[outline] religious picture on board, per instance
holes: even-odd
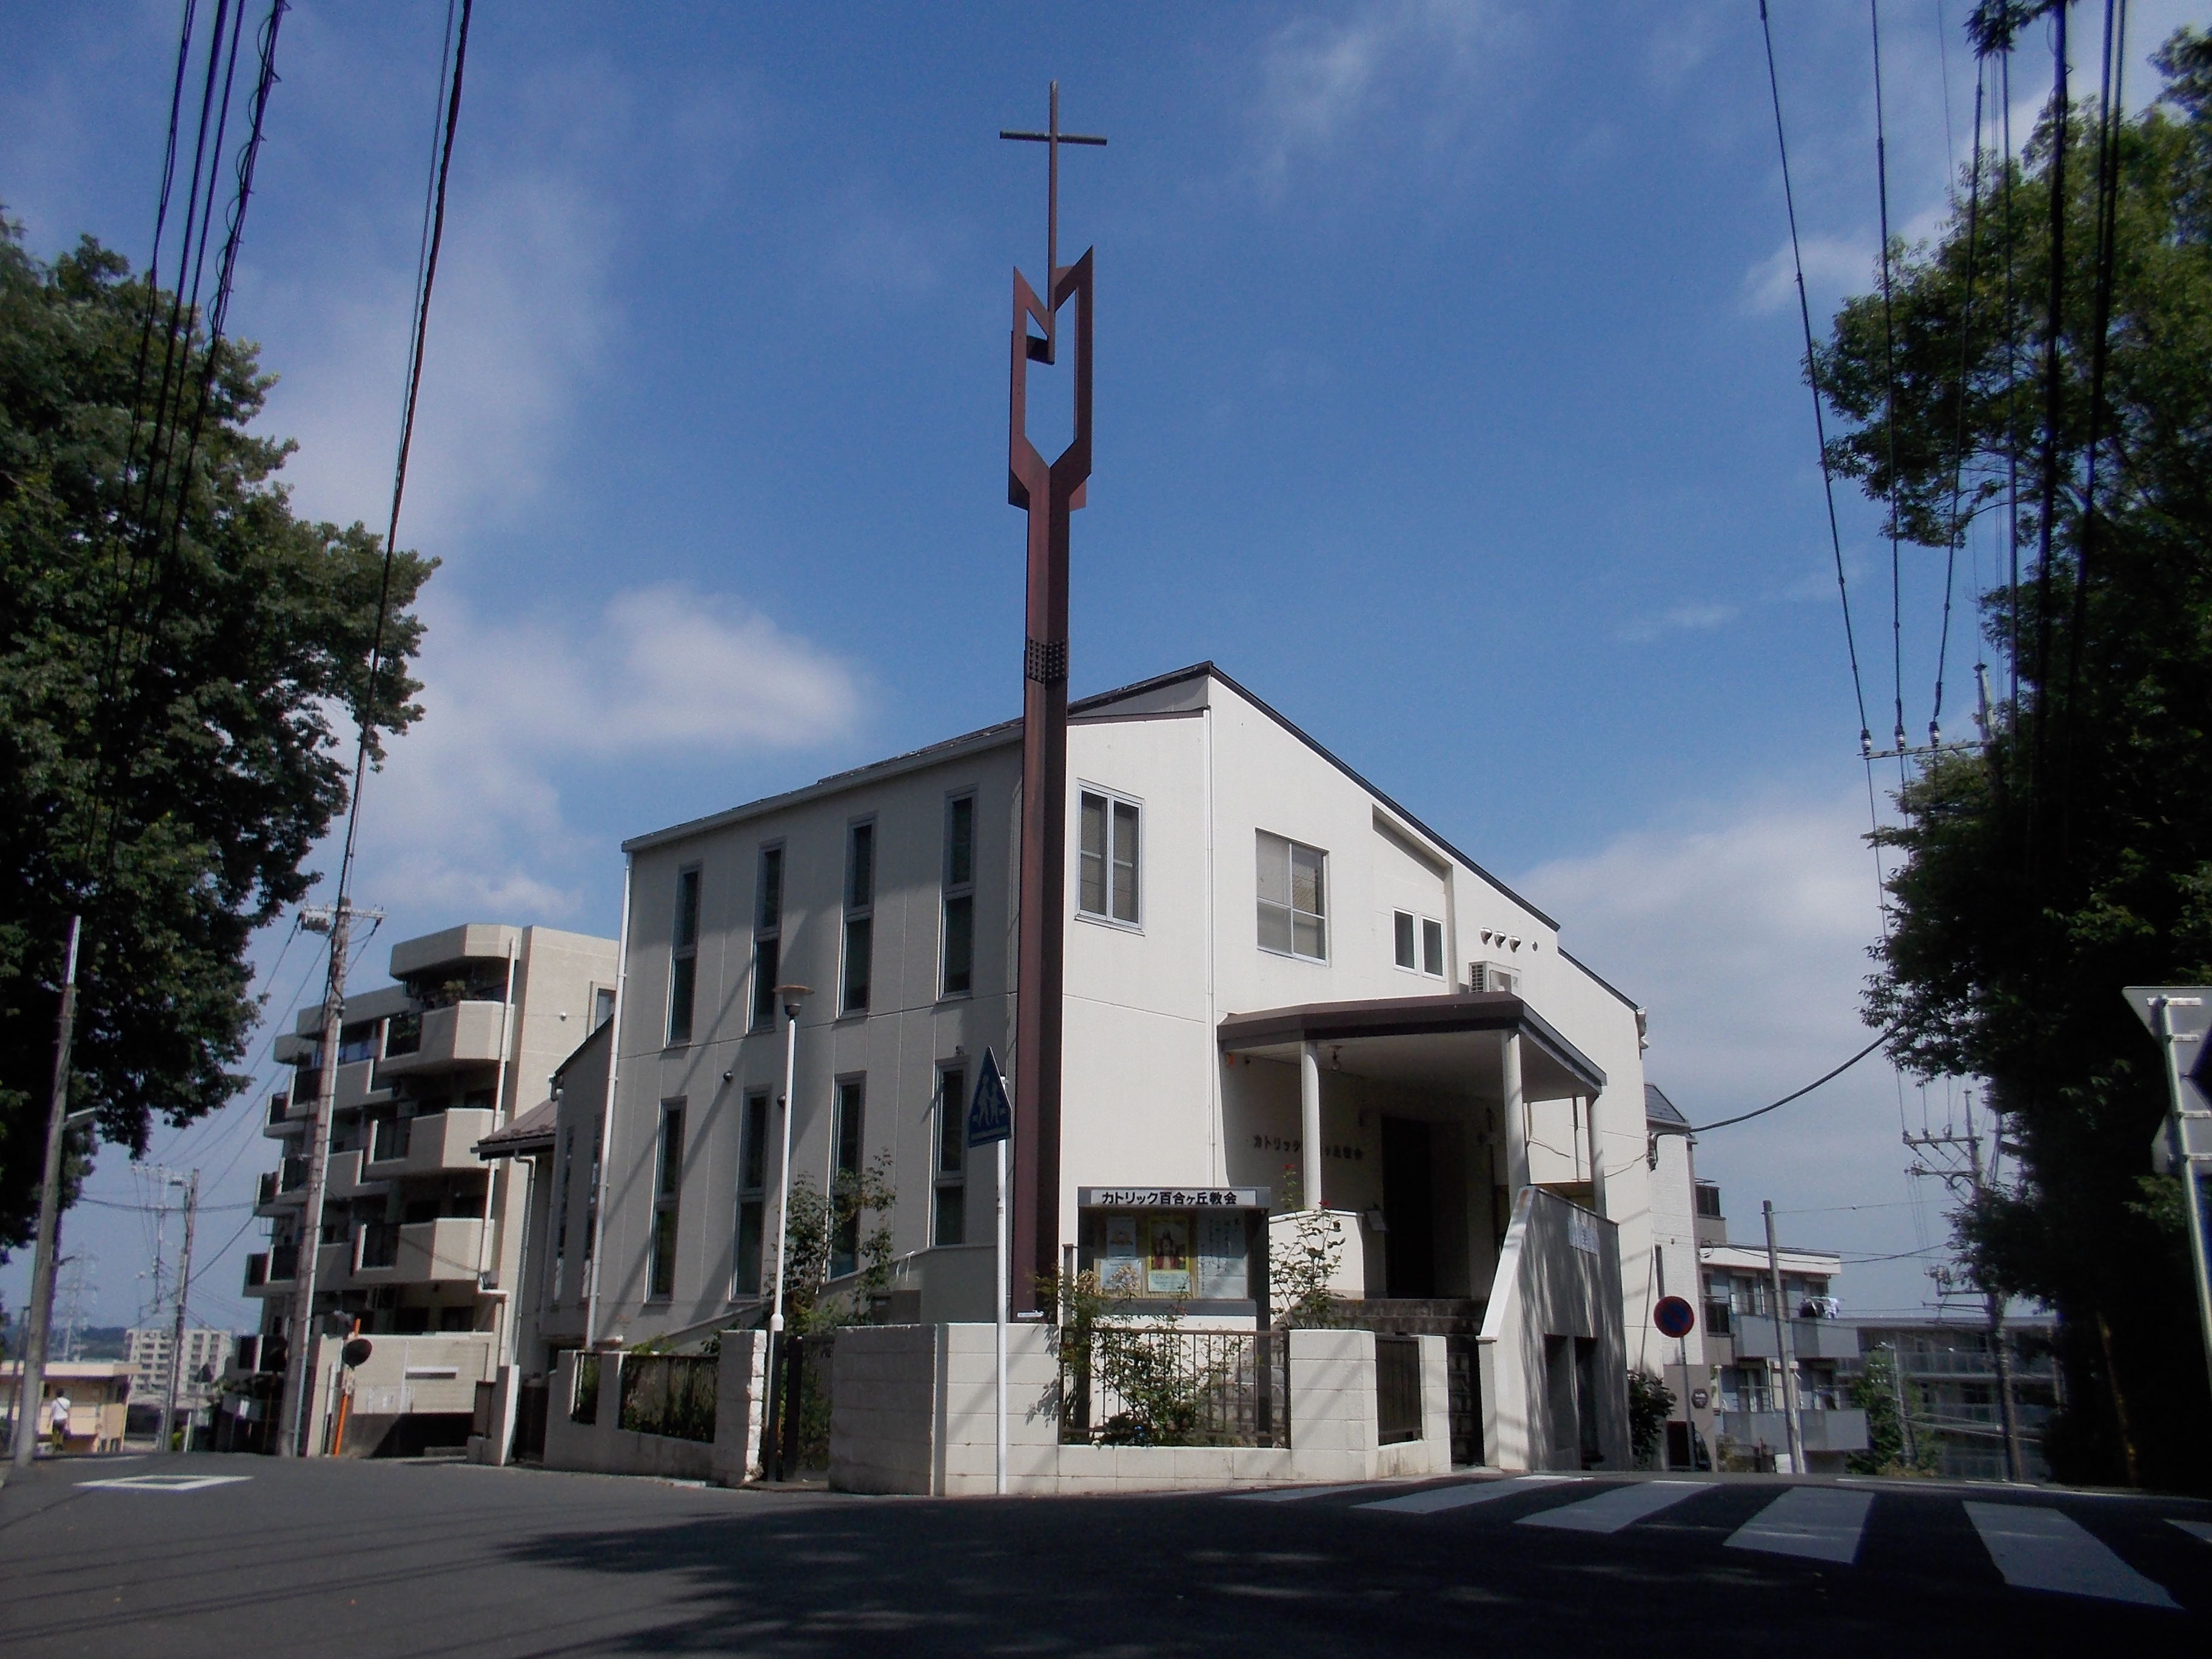
[[[1190,1226],[1188,1216],[1179,1215],[1154,1215],[1150,1221],[1150,1249],[1146,1276],[1146,1291],[1152,1296],[1188,1297],[1192,1290],[1192,1267],[1190,1255]]]
[[[1142,1261],[1139,1250],[1139,1218],[1131,1214],[1111,1214],[1105,1218],[1106,1237],[1103,1255],[1098,1259],[1097,1268],[1101,1291],[1107,1295],[1139,1295],[1142,1291]]]

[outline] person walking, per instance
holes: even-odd
[[[58,1454],[64,1450],[72,1403],[67,1394],[57,1395],[50,1402],[48,1409],[50,1427],[54,1453]]]

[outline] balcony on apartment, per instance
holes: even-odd
[[[268,1104],[264,1135],[271,1138],[289,1137],[304,1133],[313,1099],[312,1092],[306,1091],[306,1079],[319,1079],[319,1073],[298,1073],[292,1090],[280,1090],[272,1094]],[[295,1090],[299,1090],[298,1104],[295,1105]]]
[[[1865,1450],[1868,1446],[1866,1413],[1859,1408],[1801,1408],[1800,1419],[1807,1453],[1843,1453]],[[1714,1419],[1715,1433],[1745,1447],[1762,1443],[1771,1449],[1787,1449],[1790,1443],[1787,1414],[1780,1410],[1721,1412]]]
[[[457,1067],[496,1066],[501,1058],[505,1005],[497,1000],[461,1000],[392,1018],[387,1030],[385,1056],[378,1066],[379,1079],[429,1075]]]
[[[326,1164],[325,1201],[339,1202],[359,1198],[380,1196],[388,1190],[386,1182],[365,1178],[362,1173],[368,1153],[360,1147],[343,1152],[332,1151]]]
[[[250,1295],[291,1294],[295,1288],[297,1255],[296,1245],[275,1245],[269,1251],[249,1254],[246,1260],[244,1292]]]
[[[303,1203],[308,1176],[308,1159],[303,1156],[286,1156],[277,1170],[263,1172],[258,1178],[255,1210],[257,1214],[272,1218],[283,1211]]]
[[[362,1172],[366,1178],[380,1181],[447,1171],[476,1171],[484,1168],[471,1149],[496,1127],[496,1115],[490,1108],[452,1108],[410,1118],[379,1118],[374,1122],[372,1144]]]
[[[1856,1360],[1860,1353],[1856,1326],[1833,1320],[1793,1318],[1787,1322],[1792,1352],[1796,1360]],[[1774,1321],[1771,1315],[1737,1315],[1731,1321],[1735,1357],[1738,1359],[1771,1359],[1779,1358]]]
[[[359,1227],[356,1232],[352,1274],[356,1283],[373,1285],[414,1285],[477,1279],[484,1222],[476,1218],[448,1217],[408,1224],[370,1223]]]

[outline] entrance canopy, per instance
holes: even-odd
[[[1225,1016],[1217,1029],[1218,1045],[1224,1053],[1297,1063],[1304,1042],[1327,1045],[1331,1068],[1409,1086],[1465,1095],[1474,1079],[1495,1076],[1498,1044],[1506,1033],[1522,1036],[1522,1096],[1529,1101],[1596,1096],[1605,1086],[1605,1073],[1529,1008],[1522,998],[1507,993],[1470,994],[1313,1004]]]

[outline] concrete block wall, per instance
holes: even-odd
[[[1295,1331],[1289,1340],[1291,1448],[1062,1446],[1058,1440],[1055,1334],[1046,1327],[1017,1325],[1008,1328],[1008,1490],[1032,1493],[1202,1489],[1306,1480],[1330,1481],[1447,1473],[1449,1468],[1444,1343],[1441,1337],[1423,1337],[1424,1436],[1420,1440],[1385,1448],[1377,1444],[1373,1334],[1364,1331]],[[830,1483],[843,1491],[951,1495],[992,1492],[996,1486],[993,1328],[986,1324],[863,1328],[839,1334],[834,1383]]]
[[[548,1397],[544,1465],[548,1468],[743,1484],[757,1472],[763,1409],[765,1335],[754,1331],[723,1333],[720,1352],[715,1440],[707,1443],[627,1431],[619,1427],[619,1369],[625,1357],[616,1352],[602,1352],[597,1420],[581,1425],[572,1420],[579,1352],[569,1350],[560,1355]]]

